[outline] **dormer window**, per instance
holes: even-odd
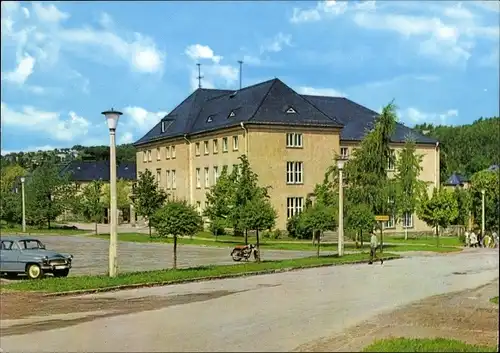
[[[166,129],[166,123],[167,122],[163,121],[161,123],[161,132],[164,133]]]
[[[232,118],[236,116],[235,115],[234,111],[231,111],[228,117],[228,118]]]
[[[213,115],[212,115],[208,116],[208,117],[206,121],[208,123],[214,122],[213,121]]]
[[[293,107],[289,107],[286,111],[287,114],[295,114],[296,112],[294,108]]]

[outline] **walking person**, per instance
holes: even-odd
[[[498,244],[499,238],[497,233],[495,232],[492,233],[493,242],[492,247],[495,248],[499,245]]]
[[[470,236],[468,231],[465,231],[465,247],[470,247]]]
[[[371,234],[370,243],[370,259],[369,264],[373,264],[373,261],[376,259],[380,259],[380,263],[383,264],[383,259],[377,255],[377,249],[379,248],[378,239],[374,232],[372,231],[369,233]]]
[[[473,230],[470,235],[470,246],[473,247],[477,247],[477,237]]]
[[[491,241],[491,237],[488,235],[487,234],[484,238],[484,246],[485,248],[489,248],[490,246]]]

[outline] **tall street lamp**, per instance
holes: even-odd
[[[481,190],[482,198],[482,213],[481,230],[481,237],[484,237],[485,233],[485,189],[483,189]]]
[[[25,197],[25,178],[23,177],[20,178],[21,183],[22,197],[22,232],[25,233],[26,231],[26,216]]]
[[[343,209],[343,172],[343,168],[346,160],[340,157],[337,161],[337,165],[339,173],[338,177],[339,191],[339,204],[338,237],[338,256],[343,256],[344,252],[344,233],[343,216],[344,218]]]
[[[117,274],[117,218],[118,214],[117,207],[117,182],[116,151],[116,141],[115,134],[119,118],[122,113],[118,111],[114,111],[113,108],[111,110],[102,112],[107,121],[110,135],[110,214],[110,233],[109,256],[109,276],[114,278]]]

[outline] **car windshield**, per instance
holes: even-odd
[[[25,240],[19,241],[19,242],[21,249],[26,250],[45,249],[45,246],[39,241],[34,239],[32,240]]]

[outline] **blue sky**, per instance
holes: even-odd
[[[300,93],[345,96],[376,111],[394,98],[398,107],[400,120],[410,126],[420,122],[455,124],[469,123],[480,117],[499,115],[499,2],[450,2],[355,1],[285,2],[49,2],[39,3],[2,1],[1,26],[1,73],[2,153],[108,143],[108,133],[101,111],[114,107],[123,112],[117,132],[118,143],[134,142],[197,87],[197,61],[202,64],[203,88],[238,88],[238,60],[243,59],[243,86],[277,77]]]

